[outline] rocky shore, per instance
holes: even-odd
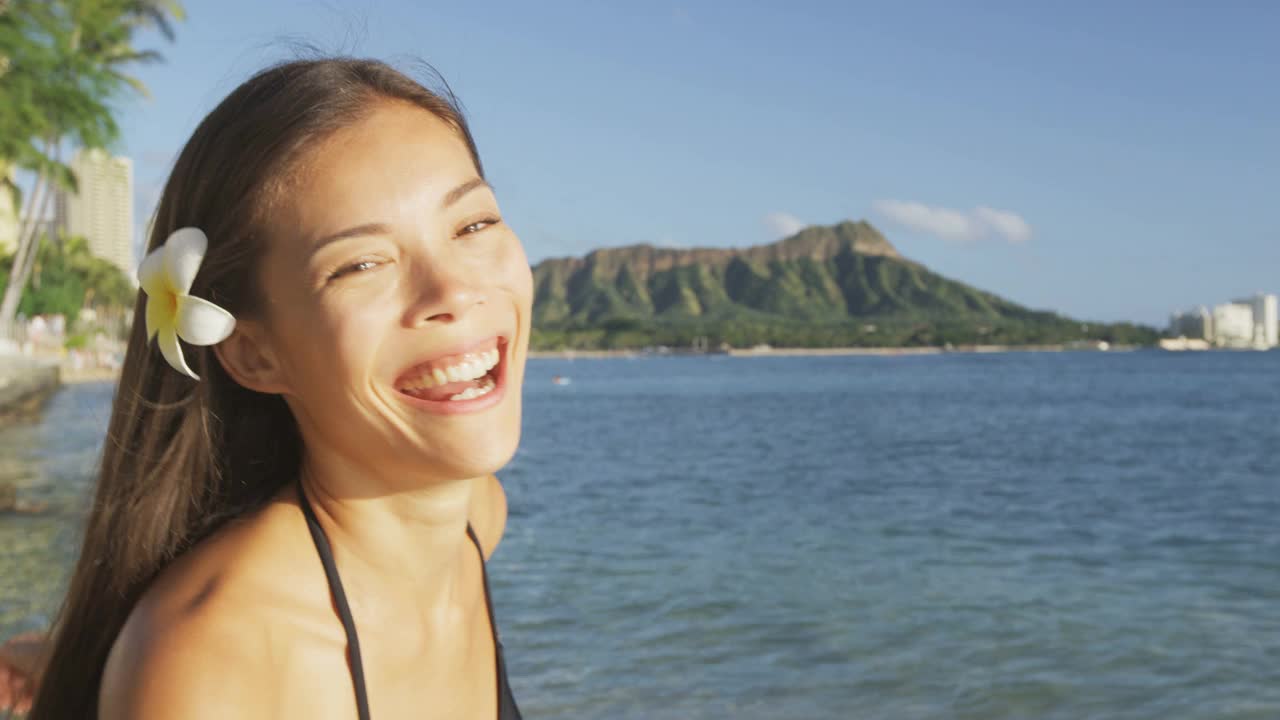
[[[0,423],[40,408],[44,402],[61,384],[60,369],[55,362],[41,361],[19,356],[0,356]]]

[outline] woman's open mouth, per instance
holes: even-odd
[[[395,384],[395,390],[418,405],[440,412],[463,412],[481,409],[497,402],[504,388],[507,343],[505,338],[496,336],[478,344],[464,352],[436,358],[419,364],[402,374]]]

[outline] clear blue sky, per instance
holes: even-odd
[[[499,2],[186,0],[189,16],[172,45],[151,34],[142,44],[162,50],[167,62],[138,70],[153,97],[123,103],[121,152],[135,158],[139,224],[149,215],[173,158],[199,119],[238,83],[262,65],[294,56],[290,40],[305,40],[323,49],[398,61],[425,59],[440,70],[462,99],[508,220],[522,236],[531,259],[581,254],[595,247],[646,242],[674,246],[744,246],[772,241],[795,224],[867,218],[906,254],[940,272],[1029,305],[1094,320],[1132,320],[1162,324],[1171,310],[1280,287],[1280,2],[1014,2],[754,3],[651,0],[643,3]]]

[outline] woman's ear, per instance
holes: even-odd
[[[226,371],[238,384],[255,391],[270,394],[286,394],[289,389],[284,380],[284,374],[261,325],[252,321],[239,320],[231,335],[213,347],[216,357]]]

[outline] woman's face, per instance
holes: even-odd
[[[460,134],[430,113],[405,103],[384,102],[363,120],[327,139],[311,152],[270,218],[271,240],[260,275],[266,306],[261,314],[264,339],[278,369],[279,384],[294,413],[310,451],[318,443],[351,461],[445,479],[478,476],[496,471],[514,455],[520,434],[521,390],[529,335],[532,298],[532,274],[518,236],[503,222],[494,193],[480,177]]]

